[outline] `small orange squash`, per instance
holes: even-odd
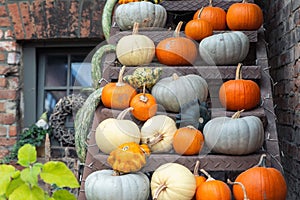
[[[166,65],[172,66],[176,66],[192,65],[195,61],[198,54],[198,51],[195,43],[191,39],[184,37],[180,37],[180,30],[183,23],[184,22],[180,21],[177,26],[174,32],[174,36],[169,38],[167,38],[159,42],[156,47],[156,56],[159,62]]]
[[[203,183],[201,183],[196,191],[196,200],[231,200],[231,191],[228,185],[222,181],[220,180],[216,180],[209,175],[204,169],[199,170],[208,177],[207,180]]]
[[[196,199],[196,196],[197,190],[200,185],[201,184],[205,182],[206,180],[207,179],[203,176],[200,176],[198,172],[199,170],[200,162],[201,161],[197,160],[195,165],[193,173],[195,177],[196,181],[196,191],[194,196],[193,199],[194,200]]]
[[[243,184],[246,190],[248,198],[252,200],[262,200],[266,199],[271,200],[285,200],[287,193],[287,186],[284,178],[280,171],[272,167],[267,167],[262,163],[267,156],[263,154],[258,164],[255,166],[239,174],[235,180],[235,182],[239,182]],[[243,200],[243,192],[241,187],[234,185],[233,188],[233,193],[236,200]]]
[[[173,147],[176,153],[180,154],[181,155],[194,155],[199,154],[203,147],[204,142],[204,138],[202,133],[199,130],[192,126],[188,126],[184,127],[178,128],[173,137]]]
[[[133,109],[131,112],[135,118],[136,118],[141,121],[145,121],[152,117],[156,114],[157,110],[157,105],[156,100],[154,96],[148,93],[145,93],[145,85],[144,83],[143,92],[144,93],[140,93],[134,96],[130,102],[130,107],[134,108]]]
[[[253,3],[248,3],[248,0],[244,0],[240,3],[235,3],[230,6],[227,12],[226,18],[227,24],[229,29],[234,30],[256,30],[260,28],[263,23],[263,13],[261,9],[257,4]]]
[[[120,4],[124,4],[132,2],[138,2],[142,0],[119,0],[118,3]]]
[[[185,28],[185,32],[186,36],[192,39],[199,41],[206,37],[211,36],[213,33],[213,28],[211,24],[207,21],[199,18],[204,8],[202,7],[199,12],[197,18],[189,21],[186,25]]]
[[[250,110],[256,107],[260,102],[260,89],[257,83],[251,80],[246,80],[242,79],[241,71],[242,65],[243,64],[239,63],[236,71],[236,75],[235,80],[230,80],[223,83],[220,88],[219,93],[219,98],[222,105],[224,107],[228,110],[236,111],[245,109],[246,110]]]
[[[110,83],[109,83],[103,87],[101,98],[102,102],[105,107],[117,109],[124,109],[128,107],[132,98],[137,94],[136,90],[131,86],[128,84],[123,82],[123,74],[125,70],[125,66],[123,66],[120,71],[119,74],[118,82]]]
[[[200,16],[199,13],[200,11],[200,9],[194,14],[193,19],[197,19],[198,18],[198,14],[200,17],[200,19],[205,20],[211,24],[213,28],[213,30],[225,30],[226,28],[226,13],[222,8],[218,7],[214,7],[213,4],[212,0],[209,0],[209,5],[205,7],[204,8]]]

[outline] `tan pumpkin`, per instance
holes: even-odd
[[[154,172],[152,176],[150,184],[151,186],[151,192],[154,200],[173,200],[177,199],[184,200],[190,200],[194,196],[196,188],[196,181],[194,176],[189,169],[182,165],[177,163],[166,163],[157,168]]]
[[[129,142],[134,142],[138,144],[140,143],[140,130],[139,128],[133,121],[124,119],[125,115],[133,108],[127,108],[119,114],[117,118],[109,118],[104,120],[97,126],[95,134],[96,143],[100,150],[104,153],[109,154],[118,147],[123,144]]]
[[[156,115],[147,120],[144,124],[141,129],[141,142],[147,144],[150,148],[152,153],[159,153],[168,152],[172,149],[173,137],[177,129],[175,121],[171,118],[165,115]]]
[[[133,30],[132,35],[128,35],[121,38],[118,42],[116,46],[116,54],[118,59],[121,64],[129,66],[135,66],[139,65],[148,64],[152,61],[155,55],[155,45],[153,41],[147,36],[138,34],[138,23],[135,23],[134,26]]]

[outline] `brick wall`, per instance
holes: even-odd
[[[101,22],[102,10],[104,6],[105,0],[36,0],[10,1],[0,0],[0,158],[7,153],[9,149],[15,142],[17,138],[17,133],[21,133],[22,115],[21,104],[22,78],[20,74],[22,67],[22,46],[19,45],[21,41],[40,41],[69,39],[94,39],[103,40],[103,35]]]
[[[271,75],[275,83],[273,96],[276,107],[277,125],[280,148],[282,152],[282,162],[288,187],[288,199],[299,199],[300,194],[299,190],[300,186],[300,118],[300,101],[299,97],[300,85],[300,6],[300,0],[267,0],[262,2],[265,12],[265,18],[266,38],[269,49],[268,56],[271,69]]]

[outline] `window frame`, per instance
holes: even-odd
[[[39,92],[44,91],[44,84],[41,88],[41,83],[44,83],[44,75],[43,78],[39,80],[38,77],[42,75],[39,73],[45,73],[41,70],[37,70],[41,67],[41,62],[38,61],[40,55],[47,52],[51,52],[64,53],[68,50],[73,53],[82,48],[86,49],[90,49],[90,51],[86,51],[88,57],[94,54],[96,46],[102,41],[88,41],[78,42],[72,41],[74,42],[64,42],[34,43],[36,42],[22,44],[23,62],[23,67],[21,71],[21,76],[23,79],[23,104],[22,127],[28,127],[37,121],[39,117],[43,112],[42,106],[44,103],[44,95],[38,95]]]

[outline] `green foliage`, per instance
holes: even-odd
[[[34,124],[29,127],[29,128],[24,130],[20,135],[17,141],[12,148],[9,155],[8,155],[0,162],[5,163],[9,163],[9,161],[10,161],[17,158],[18,151],[22,146],[26,144],[30,144],[37,147],[37,146],[41,146],[43,144],[46,134],[50,132],[50,129],[44,129],[41,127],[39,127],[35,124]]]
[[[26,144],[20,148],[18,152],[18,163],[25,168],[20,171],[14,167],[10,165],[4,164],[0,165],[0,200],[70,200],[76,200],[75,196],[68,191],[64,189],[64,187],[73,188],[78,188],[79,184],[76,178],[69,168],[62,162],[58,161],[49,161],[44,164],[36,162],[37,157],[35,147],[29,144]],[[52,195],[39,186],[39,180],[40,180],[47,184],[55,185],[57,190]]]

